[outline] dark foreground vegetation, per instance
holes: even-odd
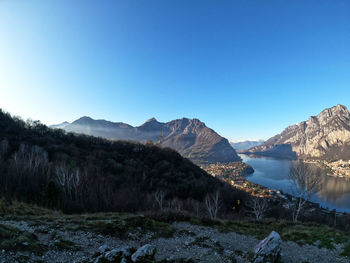
[[[16,200],[35,204],[45,207],[62,210],[67,213],[122,211],[146,211],[156,207],[160,209],[169,208],[180,210],[195,211],[206,205],[204,201],[208,194],[220,193],[220,208],[222,213],[229,213],[234,206],[237,211],[245,196],[243,192],[215,179],[190,161],[171,149],[125,141],[116,141],[112,142],[105,139],[89,136],[72,134],[61,130],[53,130],[37,121],[29,121],[25,122],[0,110],[0,196],[5,197],[7,201]],[[215,199],[207,199],[207,205],[215,204]],[[213,211],[212,216],[216,217],[217,211]]]

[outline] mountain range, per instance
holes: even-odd
[[[95,120],[89,117],[83,117],[71,123],[66,122],[56,125],[50,127],[55,128],[63,129],[68,132],[78,133],[106,138],[112,140],[128,140],[141,142],[145,143],[151,141],[164,147],[168,147],[177,151],[183,156],[198,164],[206,164],[220,162],[226,162],[239,161],[240,158],[227,140],[219,135],[213,130],[207,127],[204,123],[197,119],[193,119],[183,118],[164,123],[158,121],[154,118],[150,119],[140,126],[134,127],[128,124],[120,122],[112,122],[104,120]]]
[[[323,110],[318,116],[311,116],[308,120],[290,126],[285,129],[279,134],[274,136],[263,143],[261,145],[250,148],[246,153],[267,156],[294,159],[298,158],[305,159],[327,159],[331,160],[336,159],[350,159],[350,112],[345,106],[339,104],[339,105]]]
[[[263,143],[265,141],[263,140],[246,140],[244,141],[230,142],[231,146],[237,151],[247,150],[248,149],[259,145]]]

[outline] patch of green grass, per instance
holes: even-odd
[[[121,213],[106,213],[108,214],[85,215],[63,216],[54,221],[53,224],[57,229],[62,230],[79,231],[77,230],[90,231],[100,234],[113,236],[123,238],[130,232],[152,233],[154,237],[170,237],[174,235],[174,231],[170,224],[164,222],[160,222],[144,216]]]
[[[67,231],[85,231],[99,233],[97,234],[109,235],[122,238],[126,236],[129,232],[149,233],[154,237],[171,237],[174,233],[172,226],[168,223],[152,219],[151,217],[126,213],[103,213],[75,215],[66,215],[43,209],[33,206],[20,203],[13,203],[11,206],[11,214],[1,215],[1,201],[0,203],[0,217],[6,220],[25,220],[29,226],[38,227],[44,232],[48,229]],[[22,213],[18,211],[22,209]]]
[[[50,235],[50,239],[52,239],[52,240],[56,238],[58,233],[56,232],[58,231],[52,231]]]
[[[25,263],[29,262],[30,258],[28,255],[20,254],[18,255],[16,255],[15,258],[16,262],[21,263]]]
[[[282,240],[295,242],[301,245],[308,244],[313,245],[317,243],[320,248],[324,247],[328,249],[334,249],[334,244],[339,244],[346,243],[349,239],[349,234],[339,230],[322,225],[307,223],[296,223],[284,221],[247,222],[235,222],[226,221],[215,224],[214,226],[223,232],[232,231],[238,233],[251,235],[256,237],[262,239],[269,235],[273,230],[279,233],[282,239]]]
[[[346,244],[341,255],[345,257],[350,257],[350,242]]]
[[[60,238],[54,242],[54,244],[58,250],[75,250],[73,251],[79,250],[79,247],[73,242],[68,240],[62,239],[64,238]]]
[[[282,232],[282,239],[287,240],[293,241],[301,245],[306,244],[315,244],[317,241],[319,248],[324,247],[328,249],[334,249],[334,243],[338,244],[348,242],[349,238],[346,234],[335,229],[319,225],[308,225],[306,226],[301,224],[297,224]]]
[[[255,254],[253,251],[248,251],[246,255],[246,259],[247,258],[249,262],[252,262],[254,258]]]
[[[6,218],[14,218],[18,216],[27,217],[43,215],[53,215],[62,214],[59,212],[55,211],[44,208],[34,205],[24,203],[16,201],[13,201],[10,203],[3,198],[1,198],[0,201],[0,216]]]
[[[259,239],[263,239],[274,230],[281,235],[282,240],[295,242],[301,245],[308,244],[333,249],[335,244],[341,244],[350,242],[349,233],[341,231],[322,225],[307,223],[295,223],[287,221],[237,222],[221,220],[213,220],[206,218],[195,218],[183,213],[175,213],[169,212],[158,214],[153,214],[144,216],[126,213],[101,213],[81,215],[67,215],[30,205],[17,202],[13,202],[11,205],[1,198],[0,203],[0,216],[6,219],[13,218],[20,220],[26,220],[30,226],[40,227],[44,230],[51,229],[65,231],[91,231],[99,234],[115,236],[121,238],[125,238],[128,233],[150,233],[154,238],[159,237],[171,237],[174,233],[171,223],[175,221],[183,221],[192,223],[192,224],[217,228],[220,232],[234,232],[242,234],[255,236]],[[0,241],[2,235],[8,235],[9,230],[4,229],[0,229]],[[342,254],[349,255],[350,245],[347,245]],[[178,233],[192,235],[192,234],[179,231]],[[23,234],[17,233],[17,237]]]
[[[37,237],[35,234],[20,230],[16,228],[9,226],[0,224],[0,248],[9,251],[29,251],[35,253],[39,253],[43,251],[44,246],[39,242]]]
[[[11,238],[11,237],[19,232],[19,230],[13,227],[8,226],[0,224],[0,238],[1,242],[2,240]]]
[[[165,211],[153,213],[149,213],[147,216],[157,221],[165,222],[167,223],[171,223],[177,221],[177,222],[186,221],[190,221],[191,217],[191,215],[186,212],[181,211],[177,212],[167,210],[163,210]]]

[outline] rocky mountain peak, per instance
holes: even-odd
[[[328,108],[322,111],[317,117],[320,121],[325,122],[326,122],[333,118],[337,118],[344,119],[344,117],[349,118],[350,114],[349,110],[343,105],[339,104],[338,105],[330,108]]]
[[[115,123],[102,120],[94,120],[88,117],[82,117],[71,124],[63,127],[66,131],[80,133],[102,137],[115,140],[132,140],[142,142],[152,141],[165,147],[169,147],[176,150],[184,156],[199,164],[209,163],[238,161],[240,158],[227,140],[208,127],[198,119],[192,119],[184,118],[175,120],[165,123],[159,122],[153,117],[140,126],[136,127],[123,123]]]
[[[144,123],[154,122],[158,122],[156,118],[154,117],[153,117],[149,119]]]
[[[146,132],[155,132],[159,133],[162,128],[164,125],[164,123],[158,122],[154,117],[148,120],[143,124],[141,126],[137,127],[138,129],[143,131]]]
[[[75,124],[86,124],[90,123],[94,121],[95,120],[88,116],[84,116],[80,118],[73,122]]]
[[[324,110],[316,116],[312,116],[306,121],[288,127],[281,133],[271,138],[259,146],[249,149],[248,152],[258,154],[279,157],[290,157],[295,156],[299,158],[326,158],[330,159],[337,158],[350,159],[350,111],[343,105],[339,104],[335,106]]]

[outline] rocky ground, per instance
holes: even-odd
[[[154,256],[156,262],[250,262],[252,251],[264,235],[274,228],[281,233],[282,241],[282,262],[350,262],[350,258],[345,255],[349,240],[347,234],[336,230],[318,226],[306,227],[285,222],[277,224],[247,223],[230,223],[203,221],[196,219],[186,221],[172,220],[157,220],[141,215],[115,214],[104,214],[73,216],[67,216],[56,214],[49,215],[15,216],[4,215],[0,217],[0,262],[103,262],[109,261],[99,261],[100,251],[118,249],[128,247],[134,252],[144,245],[149,244],[157,250]],[[316,233],[314,237],[310,235]]]

